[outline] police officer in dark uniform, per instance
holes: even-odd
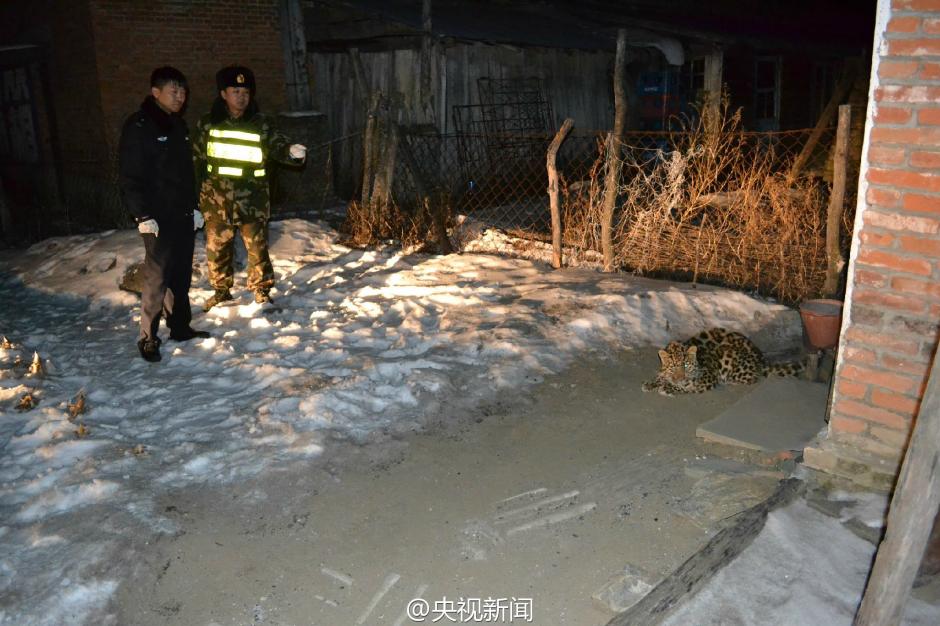
[[[138,350],[145,360],[155,362],[161,360],[158,330],[161,316],[165,316],[171,340],[185,341],[198,337],[209,337],[209,332],[191,329],[190,289],[195,230],[203,226],[203,218],[197,208],[197,195],[188,128],[180,113],[184,106],[187,93],[187,81],[180,71],[171,67],[162,67],[153,71],[151,78],[151,93],[144,101],[139,110],[127,119],[122,129],[119,150],[119,184],[124,204],[137,222],[145,250]]]

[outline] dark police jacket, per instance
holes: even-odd
[[[152,218],[163,228],[188,221],[191,225],[193,212],[198,202],[191,144],[187,125],[180,116],[168,114],[160,108],[152,96],[148,96],[142,104],[140,110],[128,117],[122,129],[119,147],[119,185],[125,206],[138,223]]]

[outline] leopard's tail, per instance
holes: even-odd
[[[805,359],[801,361],[784,362],[768,364],[767,369],[767,376],[773,375],[783,377],[800,377],[806,369],[807,363]]]

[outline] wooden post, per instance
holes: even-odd
[[[375,177],[372,196],[373,204],[378,208],[386,208],[392,200],[392,190],[394,182],[395,167],[397,162],[398,135],[396,122],[392,119],[391,105],[386,101],[386,106],[380,108],[381,112],[379,126],[381,130],[379,134],[380,139],[376,142],[381,152],[375,167]]]
[[[425,123],[434,123],[435,113],[435,108],[432,90],[432,59],[433,47],[432,14],[432,0],[422,0],[422,27],[423,33],[421,47],[420,72],[419,83],[421,107]]]
[[[571,118],[566,118],[550,145],[547,154],[548,190],[551,214],[553,251],[552,264],[553,268],[558,269],[562,267],[562,237],[560,207],[560,197],[559,178],[556,163],[557,152],[573,126],[575,121]]]
[[[926,390],[924,394],[890,505],[885,536],[879,547],[863,600],[854,622],[855,626],[894,625],[899,623],[940,504],[940,376],[940,360],[935,353]]]
[[[823,294],[834,297],[839,288],[839,278],[845,263],[840,250],[840,235],[846,185],[847,160],[848,144],[850,133],[851,105],[840,105],[838,112],[838,122],[835,147],[833,175],[833,181],[828,209],[826,233],[827,267],[826,281],[823,287]]]
[[[853,85],[857,71],[857,63],[852,59],[847,59],[842,76],[834,90],[832,97],[823,111],[815,127],[794,163],[788,176],[788,183],[793,181],[799,174],[809,160],[824,130],[828,127],[840,104],[845,101]]]
[[[708,111],[708,116],[715,123],[720,119],[723,85],[723,51],[717,47],[706,55],[705,60],[705,69],[704,82],[705,98],[704,105]]]
[[[361,203],[364,207],[370,204],[372,196],[373,174],[376,144],[375,139],[377,122],[376,121],[382,97],[382,93],[377,91],[373,94],[363,135],[363,173]]]
[[[624,84],[626,45],[626,29],[618,29],[614,76],[615,122],[613,133],[608,135],[607,144],[607,169],[604,195],[601,214],[601,244],[604,261],[604,271],[609,272],[614,271],[612,237],[614,209],[619,186],[619,175],[620,171],[619,160],[626,118],[626,102]]]
[[[280,0],[280,16],[282,35],[282,45],[284,51],[288,102],[291,111],[304,111],[312,109],[312,102],[307,65],[306,40],[303,9],[300,0]]]

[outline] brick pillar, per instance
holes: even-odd
[[[932,355],[936,349],[940,316],[940,0],[879,0],[875,32],[869,107],[845,311],[828,433],[819,445],[805,449],[806,464],[874,487],[891,488],[922,398]]]

